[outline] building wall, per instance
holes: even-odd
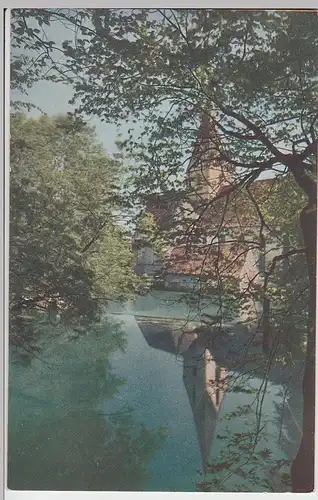
[[[139,274],[145,274],[151,276],[158,275],[164,273],[164,277],[167,286],[173,287],[178,286],[191,289],[199,282],[199,276],[189,274],[185,272],[164,272],[165,264],[161,257],[156,254],[152,248],[148,247],[139,248],[136,253],[136,260],[135,271]],[[278,242],[271,242],[266,244],[265,251],[265,255],[256,249],[249,250],[246,254],[244,263],[239,274],[241,291],[243,291],[251,280],[257,285],[261,283],[265,270],[269,268],[274,257],[282,253],[282,248],[280,248]],[[231,239],[231,235],[226,235],[224,240]]]
[[[145,274],[149,276],[153,276],[161,272],[163,265],[162,260],[154,251],[151,247],[148,246],[140,248],[136,251],[136,255],[135,272],[138,274]]]
[[[183,288],[193,289],[196,285],[198,282],[198,277],[195,276],[178,274],[168,273],[170,274],[165,274],[164,278],[166,286],[173,288],[179,286]]]

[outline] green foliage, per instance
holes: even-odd
[[[230,491],[261,492],[265,491],[278,492],[285,492],[290,490],[290,475],[288,469],[291,463],[282,454],[280,459],[268,446],[267,442],[272,448],[274,439],[266,430],[266,422],[267,416],[262,415],[262,429],[254,422],[253,415],[254,408],[250,405],[242,405],[233,414],[225,415],[225,421],[244,417],[245,425],[240,432],[231,432],[229,428],[225,428],[222,433],[215,437],[223,443],[218,457],[212,458],[207,466],[206,474],[203,481],[197,485],[198,491]]]
[[[101,146],[97,143],[93,131],[82,122],[69,117],[50,118],[43,116],[34,120],[21,114],[13,114],[11,118],[10,212],[10,299],[12,307],[11,338],[24,334],[28,338],[33,325],[22,312],[27,308],[37,307],[49,311],[49,322],[56,323],[60,319],[70,323],[74,318],[88,324],[99,312],[101,303],[106,304],[107,300],[122,300],[131,296],[138,289],[139,283],[132,270],[133,258],[129,236],[124,228],[118,223],[119,211],[118,197],[121,175],[118,162],[106,156]]]
[[[136,237],[137,237],[139,246],[151,246],[158,255],[163,254],[167,246],[168,242],[163,231],[159,228],[154,215],[149,212],[142,212],[137,216],[136,221]]]
[[[213,110],[213,119],[221,139],[223,159],[237,166],[249,165],[250,171],[257,170],[259,161],[268,159],[273,151],[264,138],[268,138],[273,146],[284,147],[290,152],[302,151],[309,140],[314,140],[316,111],[313,105],[316,90],[317,32],[317,16],[313,13],[200,9],[190,10],[164,9],[21,9],[13,11],[12,42],[15,49],[13,63],[18,68],[12,75],[12,86],[27,85],[22,79],[29,79],[28,65],[18,51],[25,48],[33,53],[34,68],[41,60],[44,67],[37,72],[31,68],[31,80],[45,78],[71,83],[74,88],[74,102],[78,112],[96,115],[105,121],[143,123],[141,135],[138,139],[132,127],[123,146],[133,154],[138,163],[137,187],[142,177],[144,190],[150,192],[157,188],[165,191],[175,184],[187,158],[191,152],[203,110]],[[59,44],[52,39],[50,29],[45,24],[63,23],[67,30],[76,27],[77,35],[75,41],[68,39]],[[51,53],[60,55],[58,64]],[[273,168],[272,164],[262,168]]]
[[[272,308],[271,321],[273,328],[273,334],[278,336],[285,350],[286,360],[304,359],[306,333],[308,313],[309,282],[304,253],[291,255],[278,263],[270,276],[267,293],[271,301]],[[297,185],[290,175],[282,182],[275,185],[271,196],[263,205],[264,213],[269,225],[276,228],[276,236],[281,246],[281,253],[287,253],[296,249],[301,250],[304,246],[299,224],[299,217],[302,209],[306,203],[305,195]],[[268,242],[271,243],[271,237]]]

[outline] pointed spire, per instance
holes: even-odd
[[[194,147],[188,170],[195,166],[195,164],[203,160],[207,161],[216,158],[217,154],[217,150],[220,146],[220,138],[213,119],[211,113],[205,110],[203,113],[201,123],[198,132],[196,141]]]
[[[187,179],[196,196],[206,198],[212,196],[215,191],[218,190],[222,183],[222,172],[223,168],[220,159],[219,151],[221,143],[220,137],[217,130],[213,116],[210,111],[204,111],[198,133],[193,152],[187,171]]]

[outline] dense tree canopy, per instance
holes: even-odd
[[[145,169],[161,167],[157,181],[162,184],[163,166],[172,174],[179,168],[193,141],[203,109],[209,108],[222,139],[222,157],[236,165],[241,165],[263,170],[280,162],[287,167],[288,159],[284,151],[300,153],[302,161],[314,150],[310,145],[315,138],[315,94],[317,59],[316,33],[317,17],[311,13],[262,12],[152,9],[115,10],[105,9],[77,11],[44,10],[14,10],[13,23],[14,44],[19,44],[23,35],[29,37],[28,48],[37,50],[40,60],[52,65],[49,78],[74,84],[74,98],[78,111],[97,114],[104,120],[121,122],[129,118],[143,121],[149,148],[142,154]],[[43,34],[34,32],[29,26],[30,19],[42,25],[60,20],[77,30],[75,40],[66,40],[60,48],[52,41],[43,44]],[[52,56],[54,50],[63,51],[64,55],[57,67]],[[23,83],[18,73],[13,73],[13,84]],[[22,68],[22,59],[17,56],[12,65]],[[130,143],[133,147],[136,155],[136,143]],[[40,72],[33,77],[42,77]]]
[[[106,156],[89,127],[69,117],[50,117],[30,118],[18,113],[11,116],[11,167],[10,283],[10,300],[12,309],[18,312],[28,306],[48,310],[52,321],[56,321],[56,314],[60,315],[63,321],[71,321],[80,316],[84,322],[94,318],[100,310],[100,306],[110,300],[122,300],[132,295],[140,284],[133,272],[132,263],[131,243],[124,227],[119,224],[119,189],[121,177],[121,167],[119,162]],[[16,329],[11,328],[11,340],[19,342]],[[22,321],[15,312],[14,321]]]

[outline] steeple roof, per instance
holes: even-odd
[[[231,182],[230,170],[221,159],[220,151],[221,145],[221,139],[215,124],[215,119],[210,111],[204,111],[190,162],[187,171],[187,181],[191,189],[191,198],[210,198],[215,196],[220,189]]]
[[[188,168],[188,173],[191,168],[196,166],[195,164],[199,162],[206,161],[210,161],[217,158],[217,151],[220,145],[220,138],[217,130],[213,121],[212,115],[208,111],[204,111],[202,116],[202,120],[198,132],[191,159]]]

